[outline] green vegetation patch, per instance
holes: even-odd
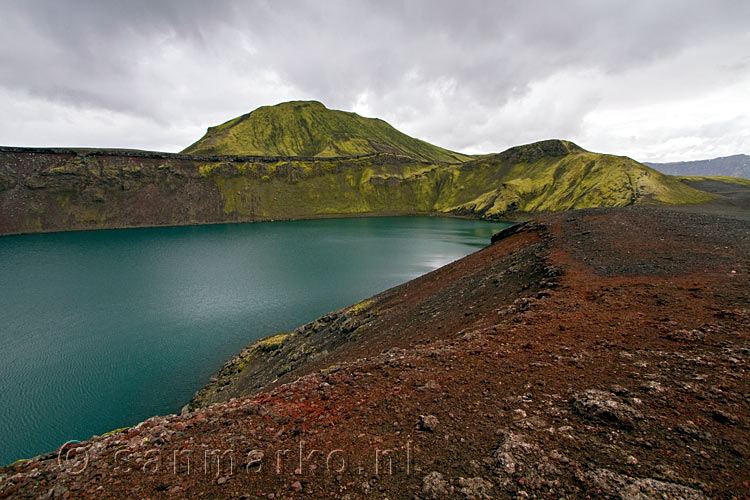
[[[374,300],[367,300],[359,302],[355,305],[350,309],[349,308],[348,314],[355,316],[362,314],[366,311],[374,304]]]
[[[123,431],[128,429],[128,427],[122,427],[124,428],[120,428],[114,429],[105,433],[101,435],[101,437],[105,437],[116,434]]]
[[[293,335],[293,333],[281,333],[260,340],[256,342],[256,346],[260,349],[264,351],[269,351],[274,350],[280,347],[287,339]]]
[[[698,181],[710,180],[741,185],[750,186],[750,179],[746,179],[741,177],[721,176],[711,176],[693,175],[688,176],[678,176],[677,178],[681,181],[687,182]]]

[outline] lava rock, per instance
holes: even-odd
[[[469,500],[488,500],[492,498],[490,493],[494,485],[481,477],[477,477],[468,479],[461,477],[458,479],[459,485],[459,493]]]
[[[435,432],[439,424],[439,420],[433,415],[420,415],[419,418],[418,429],[423,430],[431,432]]]
[[[437,500],[442,500],[452,493],[453,489],[440,473],[433,471],[423,478],[422,485],[422,492],[428,499]]]
[[[615,394],[605,391],[590,389],[576,395],[572,401],[572,406],[577,413],[586,418],[593,420],[599,420],[610,423],[616,424],[625,428],[629,428],[634,426],[635,421],[643,418],[642,413],[626,403],[622,402]]]

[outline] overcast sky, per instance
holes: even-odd
[[[579,1],[308,1],[227,2],[202,0],[68,1],[0,0],[3,27],[0,33],[0,141],[1,145],[121,147],[177,152],[202,136],[206,128],[261,106],[296,99],[316,99],[331,107],[385,119],[401,131],[453,150],[470,153],[498,152],[515,145],[548,138],[567,138],[590,150],[627,155],[642,161],[669,161],[707,158],[750,151],[750,1],[673,0]]]

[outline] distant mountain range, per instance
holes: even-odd
[[[691,175],[706,176],[722,176],[741,177],[750,179],[750,156],[745,154],[731,155],[733,156],[722,157],[706,160],[679,162],[660,163],[644,162],[643,163],[665,174],[683,176]]]

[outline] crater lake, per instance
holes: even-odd
[[[49,452],[70,440],[78,440],[137,423],[153,415],[177,413],[227,360],[252,341],[274,334],[289,331],[328,312],[355,303],[381,291],[421,275],[488,245],[492,234],[511,225],[507,223],[432,217],[379,217],[71,232],[0,237],[0,464]]]

